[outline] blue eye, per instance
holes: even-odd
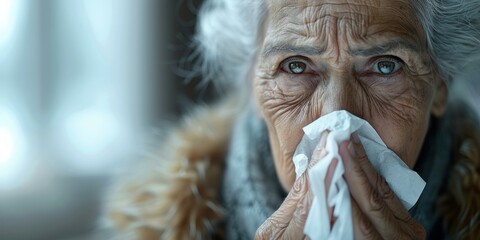
[[[398,60],[392,59],[380,59],[380,60],[375,62],[373,68],[374,66],[374,71],[383,75],[387,75],[392,74],[399,70],[401,66],[401,64]]]
[[[299,58],[295,57],[285,60],[281,65],[281,69],[285,72],[291,74],[300,74],[304,73],[308,71],[308,64],[303,60]]]
[[[394,72],[395,68],[395,63],[391,61],[382,61],[377,63],[378,70],[383,74],[390,74]]]
[[[300,74],[304,72],[306,68],[306,64],[302,62],[298,61],[293,61],[288,63],[288,70],[292,73],[296,74]]]

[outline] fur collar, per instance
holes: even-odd
[[[208,239],[219,235],[219,228],[223,215],[223,209],[219,203],[219,191],[223,168],[223,160],[229,140],[232,122],[240,105],[236,98],[226,100],[215,106],[197,108],[194,112],[184,119],[179,126],[171,131],[150,162],[143,162],[140,168],[127,174],[135,172],[134,176],[129,176],[127,180],[120,179],[109,195],[101,222],[102,228],[114,229],[115,234],[121,239]]]

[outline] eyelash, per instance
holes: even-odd
[[[305,74],[311,72],[311,69],[308,62],[300,57],[290,57],[281,62],[280,66],[280,70],[288,74],[292,74],[296,75]],[[295,73],[289,70],[289,64],[293,63],[294,62],[300,62],[304,64],[305,64],[305,68],[304,72],[300,73]]]
[[[377,75],[381,77],[389,77],[397,74],[403,69],[405,65],[404,61],[395,56],[387,55],[385,56],[381,56],[375,57],[369,61],[368,68],[364,73],[369,74],[373,74]],[[280,70],[286,74],[297,75],[311,74],[313,73],[310,66],[309,62],[301,57],[296,56],[288,58],[281,62],[280,66]],[[385,61],[390,61],[395,63],[394,70],[390,73],[383,74],[378,68],[377,64]],[[304,71],[299,73],[292,72],[289,68],[289,64],[294,62],[303,63],[305,67]]]
[[[386,56],[381,56],[374,58],[371,64],[368,64],[368,68],[372,70],[373,73],[378,74],[384,76],[390,76],[397,73],[402,70],[405,64],[401,59],[395,56],[392,56],[388,55]],[[377,64],[385,61],[390,61],[395,63],[395,68],[392,73],[388,74],[383,74],[380,72],[376,70],[378,70],[376,64]]]

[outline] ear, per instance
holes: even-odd
[[[439,118],[443,116],[446,110],[447,106],[448,96],[448,92],[446,82],[442,79],[440,79],[439,83],[436,90],[436,95],[434,96],[433,103],[431,111],[431,114],[436,117]]]

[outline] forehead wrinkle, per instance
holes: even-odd
[[[309,41],[313,47],[307,48],[306,46],[299,49],[294,49],[302,53],[308,53],[320,55],[325,51],[325,49],[330,37],[336,38],[337,35],[341,35],[343,32],[355,35],[360,35],[362,39],[366,33],[366,28],[362,22],[356,21],[359,19],[349,16],[344,16],[340,18],[329,14],[327,14],[316,19],[316,22],[305,23],[301,23],[294,21],[290,22],[282,27],[277,27],[269,30],[267,36],[266,43],[270,40],[268,36],[275,36],[272,41],[274,43],[279,39],[286,43],[274,44],[279,46],[265,48],[264,56],[268,56],[271,53],[276,53],[276,50],[282,50],[285,52],[293,52],[288,50],[294,48],[288,46],[296,44],[288,44],[285,42],[300,42],[305,46]],[[352,31],[351,28],[359,29],[356,31]],[[342,27],[337,25],[342,24]],[[275,45],[273,44],[265,44],[268,45]],[[275,24],[278,26],[281,24]]]
[[[425,52],[420,50],[425,50],[422,44],[418,46],[414,43],[422,43],[422,29],[417,29],[416,20],[410,14],[409,5],[402,1],[385,4],[381,1],[354,1],[348,0],[344,2],[320,1],[313,1],[309,0],[297,1],[292,1],[283,2],[269,1],[269,6],[276,10],[267,18],[271,19],[264,43],[265,48],[263,56],[267,57],[281,52],[285,53],[314,54],[321,54],[321,50],[330,51],[334,54],[341,49],[353,55],[376,55],[376,53],[383,53],[393,50],[407,50],[417,55]],[[346,44],[336,45],[339,39],[343,39]],[[395,39],[403,40],[403,44],[395,43]],[[368,44],[373,44],[378,46],[369,48]],[[386,26],[385,22],[395,22]],[[388,43],[381,43],[394,39]]]
[[[299,6],[292,3],[276,8],[279,10],[275,15],[276,19],[274,28],[279,29],[278,36],[287,35],[294,32],[297,35],[307,38],[316,38],[315,42],[325,43],[330,37],[337,38],[337,35],[347,32],[358,36],[355,38],[364,38],[367,34],[368,26],[372,18],[378,7],[367,5],[369,4],[320,2],[308,2],[309,6]],[[352,26],[348,28],[344,28],[337,26],[340,22],[345,26]],[[351,28],[355,28],[355,31],[351,31]],[[333,27],[334,31],[328,29]],[[286,17],[288,16],[297,16],[295,17]]]
[[[350,2],[343,3],[333,2],[324,2],[322,3],[318,3],[313,6],[309,6],[305,7],[306,14],[305,16],[313,19],[309,21],[309,20],[305,19],[305,22],[314,22],[318,17],[325,16],[329,16],[341,18],[344,17],[350,17],[354,19],[356,15],[367,17],[374,15],[378,8],[372,5],[352,3]]]
[[[282,17],[296,15],[297,17],[298,24],[303,24],[313,22],[317,22],[321,18],[326,16],[339,17],[343,17],[355,15],[362,15],[369,18],[377,13],[379,7],[371,4],[366,4],[346,2],[346,3],[320,1],[298,1],[286,3],[282,6],[273,7],[273,16],[282,19]],[[290,22],[295,19],[289,19],[288,21]],[[270,4],[268,5],[272,6],[274,5]],[[353,20],[356,17],[352,17]]]
[[[359,13],[356,13],[349,16],[345,16],[339,17],[332,15],[326,15],[321,18],[323,19],[318,19],[317,22],[313,22],[305,24],[306,36],[311,36],[320,35],[321,31],[325,32],[325,35],[336,36],[340,37],[340,35],[349,34],[358,38],[365,38],[367,35],[367,25],[369,25],[365,23],[369,21],[369,17]],[[352,16],[357,14],[359,17]],[[325,39],[328,36],[324,36]]]
[[[367,35],[367,30],[372,20],[372,16],[377,12],[377,7],[364,3],[366,2],[361,3],[343,2],[345,3],[332,2],[328,2],[324,1],[321,8],[323,10],[322,14],[325,16],[330,16],[335,18],[335,24],[338,26],[334,26],[336,30],[336,34],[338,37],[346,33],[355,35],[358,37],[362,38]],[[328,29],[324,29],[325,31]]]

